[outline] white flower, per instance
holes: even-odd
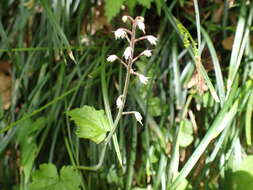
[[[142,22],[144,22],[144,17],[140,16],[139,16],[136,18]]]
[[[134,115],[135,117],[138,122],[142,125],[143,125],[142,121],[142,117],[140,113],[136,111],[135,110]]]
[[[132,50],[130,46],[126,48],[123,54],[124,57],[127,61],[129,58],[133,58],[132,57],[131,53],[132,55]]]
[[[138,75],[138,76],[141,83],[145,84],[145,86],[148,82],[148,80],[149,78],[141,74]]]
[[[114,62],[117,58],[117,56],[115,55],[110,55],[109,57],[108,55],[107,61],[110,62]]]
[[[122,20],[124,23],[128,20],[128,16],[124,15],[122,18]]]
[[[126,33],[122,28],[117,29],[115,32],[114,30],[115,39],[121,39],[119,38],[124,39],[125,38],[127,34]]]
[[[147,39],[150,43],[150,44],[155,45],[157,44],[157,38],[151,35],[149,35],[148,34]]]
[[[142,55],[145,55],[147,57],[151,57],[152,55],[151,50],[144,50],[142,53]]]
[[[138,19],[137,22],[137,26],[138,26],[141,31],[142,29],[142,31],[145,35],[145,25],[143,21],[145,19],[141,20],[143,19]]]
[[[122,97],[124,96],[120,95],[117,99],[116,102],[117,108],[121,108],[123,105]]]

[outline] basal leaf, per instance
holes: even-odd
[[[106,132],[110,131],[110,126],[106,116],[105,117],[104,110],[97,110],[92,107],[88,106],[83,106],[82,108],[78,108],[67,112],[66,114],[71,117],[71,120],[75,120],[74,121],[78,127],[76,133],[79,138],[86,138],[91,140],[98,144],[99,143],[103,141],[106,136]]]
[[[40,167],[41,168],[33,173],[32,178],[33,182],[30,184],[29,189],[34,190],[41,190],[44,188],[49,189],[49,187],[53,186],[59,179],[57,172],[57,171],[56,167],[52,164],[44,164],[40,165]]]
[[[81,181],[80,175],[78,174],[77,169],[76,171],[73,167],[69,166],[63,166],[60,172],[60,177],[62,182],[67,189],[79,189],[78,186],[80,185]]]
[[[42,164],[39,170],[36,170],[32,176],[32,182],[29,186],[29,190],[70,190],[68,189],[75,190],[80,190],[79,185],[80,187],[81,179],[78,173],[73,167],[69,166],[65,166],[61,169],[60,173],[60,177],[54,164]]]
[[[192,125],[190,121],[186,119],[185,119],[180,122],[184,122],[183,123],[181,130],[180,146],[182,147],[186,147],[190,145],[193,141],[194,140],[193,137],[193,129]]]

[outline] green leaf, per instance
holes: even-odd
[[[75,190],[79,190],[80,182],[81,184],[81,179],[78,173],[73,167],[69,166],[65,166],[61,169],[60,174],[60,176],[58,176],[57,170],[54,164],[41,164],[39,170],[36,170],[32,176],[32,182],[29,186],[29,190],[69,190],[67,189]]]
[[[180,140],[180,146],[182,147],[186,147],[190,145],[193,141],[193,129],[192,125],[190,121],[186,119],[182,120],[183,124],[181,129]]]
[[[80,185],[81,181],[81,179],[78,173],[73,167],[69,166],[63,166],[60,172],[60,175],[62,183],[63,183],[67,190],[68,189],[73,189],[74,186],[76,189],[80,189],[77,187]]]
[[[19,133],[17,133],[17,136],[16,141],[20,143],[21,161],[21,165],[23,169],[25,178],[25,183],[28,183],[32,169],[35,158],[36,159],[38,148],[36,142],[36,137],[38,134],[39,130],[43,128],[45,125],[46,120],[44,117],[40,117],[34,121],[30,120],[32,119],[28,119],[24,121],[20,124]]]
[[[138,0],[138,3],[145,7],[149,9],[151,5],[152,0]]]
[[[109,21],[119,13],[122,5],[124,4],[122,3],[126,0],[106,0],[105,3],[105,13]]]
[[[78,127],[76,133],[79,138],[86,138],[91,140],[98,144],[103,141],[106,136],[106,132],[110,131],[110,126],[107,118],[104,113],[104,110],[98,110],[98,112],[95,108],[88,106],[83,106],[82,108],[78,108],[67,112],[66,114],[71,117],[71,120],[75,120],[74,121]]]
[[[132,14],[137,3],[137,0],[127,0],[126,3],[129,9],[131,14]]]
[[[238,169],[232,173],[231,170],[226,171],[225,182],[225,187],[227,187],[227,189],[236,190],[242,190],[240,189],[247,190],[252,190],[253,188],[253,156],[247,156],[240,165]]]
[[[36,143],[32,142],[31,144],[29,141],[30,140],[25,139],[23,143],[21,145],[21,166],[23,167],[25,179],[25,183],[28,183],[32,169],[34,161],[36,158],[38,149]]]

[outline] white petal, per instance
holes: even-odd
[[[117,98],[116,102],[117,108],[121,108],[123,106],[122,95],[121,95]]]
[[[151,50],[145,50],[141,53],[147,57],[151,57],[152,55]]]
[[[142,125],[143,125],[142,121],[142,117],[140,113],[138,112],[134,112],[134,115],[137,121]]]
[[[127,59],[132,58],[132,54],[131,56],[132,52],[131,47],[130,46],[126,48],[123,55],[126,60],[129,60]]]
[[[148,34],[147,39],[150,43],[150,44],[155,45],[157,44],[157,38],[151,35],[149,35]]]
[[[126,33],[122,28],[117,29],[115,32],[114,30],[115,39],[121,39],[119,38],[124,39],[125,38],[127,34]]]
[[[138,75],[138,76],[141,83],[145,84],[145,86],[148,82],[148,77],[145,76],[141,74]]]
[[[117,56],[115,55],[110,55],[109,57],[108,55],[107,61],[110,62],[114,62],[117,58]]]
[[[122,20],[124,23],[127,22],[128,18],[126,15],[122,17]]]
[[[145,35],[145,24],[144,23],[141,19],[137,21],[137,26],[138,26],[141,31],[142,29],[142,31]]]

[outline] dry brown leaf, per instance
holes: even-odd
[[[196,67],[194,74],[193,73],[192,77],[186,86],[186,88],[191,88],[195,86],[196,86],[197,89],[200,95],[202,95],[206,90],[207,92],[208,88],[203,77],[200,72],[200,70],[201,58],[199,57],[195,57],[195,61]]]
[[[9,108],[10,107],[11,91],[11,76],[9,75],[10,73],[10,63],[7,61],[3,61],[1,62],[0,63],[0,98],[2,99],[3,103],[3,107],[5,110]]]
[[[228,37],[222,41],[222,45],[225,50],[232,50],[232,48],[234,40],[234,35],[232,35]]]
[[[92,7],[92,22],[91,22],[87,19],[83,21],[83,23],[82,32],[81,32],[83,36],[86,36],[88,34],[94,35],[97,31],[102,30],[103,30],[107,32],[111,32],[112,28],[112,26],[107,22],[107,18],[105,15],[104,8],[104,4],[100,2],[94,7]]]
[[[220,23],[223,16],[224,10],[224,3],[220,2],[219,3],[219,8],[218,8],[216,12],[215,10],[214,21],[216,23]]]

